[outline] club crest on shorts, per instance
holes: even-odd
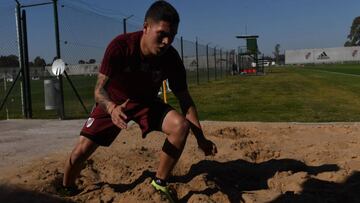
[[[93,123],[95,119],[90,117],[90,119],[89,117],[86,123],[86,127],[89,128]]]

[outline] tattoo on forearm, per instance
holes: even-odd
[[[99,74],[98,79],[96,84],[94,93],[95,97],[95,101],[105,110],[109,109],[108,108],[108,105],[112,102],[108,95],[108,94],[104,88],[105,84],[106,84],[108,79],[105,75]]]

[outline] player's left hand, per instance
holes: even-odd
[[[204,152],[205,156],[210,156],[208,155],[214,156],[217,152],[217,148],[215,144],[211,141],[207,139],[202,139],[198,141],[198,147]]]

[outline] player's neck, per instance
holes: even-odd
[[[140,42],[140,50],[142,57],[147,58],[151,58],[152,56],[151,52],[150,52],[148,47],[147,47],[143,37],[141,37]]]

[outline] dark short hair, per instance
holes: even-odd
[[[164,21],[168,22],[173,25],[178,25],[180,21],[179,15],[175,8],[169,3],[163,0],[158,0],[151,5],[147,11],[145,17],[145,21],[152,20],[155,22]]]

